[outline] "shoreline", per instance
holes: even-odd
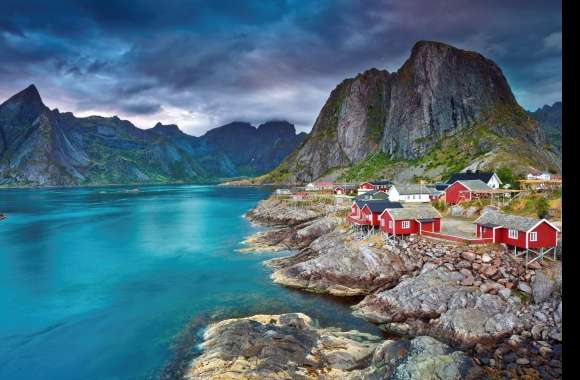
[[[298,209],[270,196],[244,215],[249,222],[270,228],[245,239],[255,244],[245,244],[246,255],[256,247],[258,251],[281,246],[294,254],[268,260],[263,263],[272,270],[271,277],[273,282],[301,291],[338,296],[362,296],[364,300],[351,307],[355,316],[370,321],[386,331],[411,339],[426,335],[465,352],[489,375],[561,377],[561,299],[560,295],[561,279],[560,264],[540,266],[534,270],[526,271],[514,260],[495,247],[461,247],[417,238],[387,247],[378,236],[358,240],[336,215],[337,209],[331,206]],[[342,261],[348,262],[348,266],[336,265]]]

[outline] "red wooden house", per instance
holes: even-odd
[[[394,209],[403,207],[399,202],[391,202],[387,200],[356,200],[351,207],[351,212],[347,218],[352,224],[363,225],[378,227],[380,223],[379,217],[384,210],[389,208]]]
[[[456,181],[447,188],[444,195],[446,204],[456,204],[473,199],[477,195],[479,195],[490,192],[493,189],[481,180],[463,180],[461,181]]]
[[[557,237],[560,230],[546,219],[536,219],[502,213],[497,211],[489,210],[475,221],[476,227],[476,233],[479,238],[490,238],[495,243],[502,243],[515,248],[536,250],[556,247],[557,243]]]
[[[395,209],[386,209],[379,216],[380,230],[390,235],[403,235],[420,234],[424,231],[435,232],[439,232],[441,224],[440,220],[441,216],[436,209],[429,205],[420,205],[422,206],[407,207]]]

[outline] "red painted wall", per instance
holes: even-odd
[[[455,182],[455,183],[448,187],[446,191],[445,192],[445,196],[446,204],[457,204],[459,200],[460,196],[460,191],[465,191],[468,189],[460,183],[459,182]],[[470,193],[467,193],[465,199],[469,199],[471,195]]]
[[[557,245],[557,231],[553,228],[546,222],[543,222],[530,232],[537,232],[538,237],[538,241],[535,242],[529,241],[528,247],[533,249],[538,248],[542,248],[553,247]]]
[[[476,233],[477,237],[484,238],[493,238],[493,228],[489,227],[485,227],[478,224],[477,226],[476,224]],[[500,230],[498,229],[496,229],[496,232]]]

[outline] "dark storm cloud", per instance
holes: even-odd
[[[0,22],[0,97],[5,98],[32,82],[36,83],[49,106],[83,113],[116,114],[130,118],[142,127],[150,127],[158,120],[177,123],[194,134],[201,134],[207,129],[237,119],[258,123],[270,119],[288,119],[305,131],[310,128],[330,91],[344,79],[372,67],[396,70],[408,56],[413,43],[422,39],[443,41],[465,49],[476,50],[497,62],[505,73],[520,103],[529,110],[561,98],[561,6],[560,2],[527,0],[515,1],[345,1],[258,0],[182,1],[19,1],[4,1]]]

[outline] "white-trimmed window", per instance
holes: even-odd
[[[394,224],[393,220],[389,220],[389,229],[393,229]]]
[[[529,241],[532,242],[536,242],[538,237],[537,234],[537,232],[530,232],[529,235]]]
[[[402,221],[402,227],[403,229],[407,229],[410,228],[410,221]]]
[[[518,230],[513,229],[509,229],[508,232],[508,237],[511,239],[518,239]]]

